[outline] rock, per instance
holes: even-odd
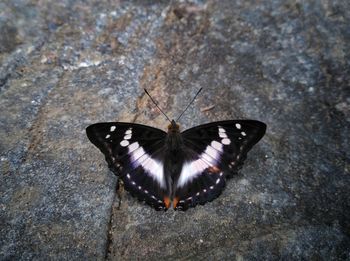
[[[10,23],[6,22],[0,22],[0,33],[1,37],[0,44],[0,53],[13,51],[16,47],[17,39],[17,28],[11,25]]]
[[[231,259],[236,260],[279,259],[349,260],[350,231],[349,118],[349,35],[349,4],[342,1],[305,2],[285,1],[194,1],[158,1],[86,2],[46,1],[36,6],[25,1],[9,1],[0,3],[1,16],[0,30],[5,36],[0,41],[1,54],[0,77],[0,259],[152,259]],[[106,121],[131,121],[165,129],[168,124],[142,90],[146,87],[170,118],[176,118],[201,86],[203,91],[194,104],[179,121],[183,129],[208,122],[227,119],[248,118],[264,121],[268,126],[266,136],[251,150],[240,174],[229,180],[223,194],[214,201],[183,212],[157,212],[120,189],[121,205],[116,190],[116,177],[109,171],[103,156],[87,139],[85,129],[89,124]]]

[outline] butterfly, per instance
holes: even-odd
[[[191,207],[211,201],[220,195],[225,186],[226,180],[234,175],[241,168],[249,150],[265,135],[266,125],[262,122],[254,120],[234,120],[214,122],[202,125],[180,132],[180,126],[176,123],[193,102],[202,89],[201,87],[192,100],[176,120],[170,120],[153,99],[145,88],[145,92],[160,111],[170,123],[167,132],[149,126],[133,123],[115,122],[95,123],[86,128],[87,138],[104,154],[110,169],[119,177],[118,181],[122,180],[126,189],[134,196],[158,210],[168,210],[171,206],[176,210],[186,210]]]
[[[157,210],[168,210],[171,206],[176,210],[186,210],[191,207],[211,201],[219,196],[225,187],[226,180],[234,175],[241,168],[249,150],[265,135],[266,125],[262,122],[254,120],[237,120],[219,121],[197,126],[181,132],[179,126],[174,119],[170,121],[167,132],[156,128],[134,123],[112,122],[98,123],[88,126],[86,130],[87,136],[92,143],[104,154],[109,167],[123,182],[125,189],[140,200],[145,202]]]

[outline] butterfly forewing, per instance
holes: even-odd
[[[163,201],[165,189],[165,180],[163,170],[163,164],[164,160],[163,156],[164,142],[166,135],[164,131],[154,128],[138,124],[109,122],[111,123],[99,123],[91,125],[86,129],[87,135],[90,141],[104,153],[110,169],[123,180],[126,189],[140,200],[144,201],[158,210],[163,209],[165,206]]]
[[[216,122],[198,126],[182,132],[182,135],[185,147],[186,158],[182,170],[176,183],[175,204],[175,209],[185,210],[198,204],[203,204],[219,196],[225,185],[225,179],[235,174],[242,165],[246,157],[247,153],[263,136],[267,126],[262,122],[250,120],[236,120],[234,121],[228,121]]]

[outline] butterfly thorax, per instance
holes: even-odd
[[[179,126],[173,119],[168,127],[168,132],[166,140],[166,147],[169,152],[176,154],[180,152],[183,146],[183,143],[181,135],[179,130]]]

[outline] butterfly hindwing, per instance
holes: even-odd
[[[185,147],[185,160],[182,170],[176,183],[176,189],[174,201],[175,209],[185,210],[198,204],[203,204],[214,199],[220,195],[225,186],[225,180],[235,174],[243,164],[248,151],[265,135],[266,125],[262,122],[250,120],[235,120],[233,121],[227,121],[215,122],[195,127],[182,132],[182,136]]]
[[[128,123],[106,122],[108,123],[97,123],[89,126],[86,130],[89,140],[104,153],[110,169],[123,180],[126,189],[140,200],[144,201],[158,210],[164,209],[165,205],[163,202],[166,188],[165,183],[165,179],[163,171],[163,155],[164,143],[166,135],[164,131],[144,125]]]

